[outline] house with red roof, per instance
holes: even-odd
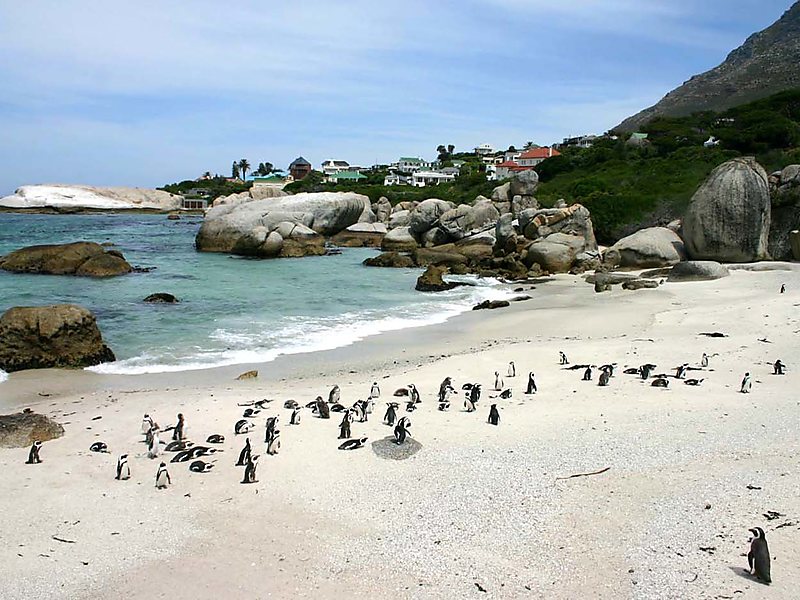
[[[519,154],[517,160],[506,160],[496,165],[496,176],[497,180],[505,179],[518,172],[530,170],[548,158],[560,155],[558,151],[552,148],[545,147],[533,148]]]

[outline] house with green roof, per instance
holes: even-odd
[[[332,183],[336,183],[357,182],[366,179],[366,176],[356,171],[341,171],[329,174],[328,174],[325,181]]]

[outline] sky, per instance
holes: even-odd
[[[752,33],[770,25],[793,3],[789,0],[444,0],[236,1],[193,0],[189,2],[62,0],[0,0],[0,197],[27,183],[72,183],[152,187],[200,176],[205,170],[230,175],[231,161],[247,158],[252,165],[267,161],[284,168],[300,154],[317,166],[329,157],[367,166],[407,156],[435,157],[438,144],[454,144],[458,152],[486,142],[500,149],[530,141],[546,146],[568,136],[604,132],[694,75],[717,65]]]

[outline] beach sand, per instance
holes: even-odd
[[[0,449],[3,486],[0,496],[0,597],[5,598],[414,598],[796,598],[800,571],[800,401],[797,396],[800,269],[778,265],[779,271],[737,271],[719,281],[664,285],[654,290],[597,294],[580,277],[560,276],[530,292],[534,299],[501,310],[471,312],[441,325],[382,334],[338,350],[284,357],[268,364],[136,377],[49,371],[16,373],[0,386],[0,408],[30,407],[65,424],[65,437],[43,444],[41,465],[24,465],[28,449]],[[147,459],[139,425],[146,411],[165,427],[183,412],[189,438],[201,444],[211,432],[227,437],[210,474],[189,473],[186,463],[169,465],[173,486],[155,490],[156,460]],[[369,422],[352,424],[353,437],[369,436],[367,447],[353,452],[337,451],[339,414],[322,421],[305,410],[301,425],[289,426],[285,399],[306,403],[339,384],[345,405],[366,397],[374,380],[383,391]],[[371,447],[393,433],[381,420],[392,391],[414,382],[422,394],[423,405],[411,415],[411,436],[422,448],[405,461],[381,457]],[[250,438],[260,456],[257,485],[241,485],[242,469],[233,466],[245,439],[232,431],[246,401],[274,398]],[[657,389],[621,371],[650,361],[663,373],[684,362],[697,366],[704,351],[712,356],[709,369],[687,375],[706,380],[697,388],[672,380],[668,389]],[[773,585],[766,587],[744,574],[750,527],[764,527],[772,554]],[[452,376],[458,390],[464,382],[482,383],[484,393],[475,413],[465,413],[459,397],[448,412],[438,412],[434,398],[443,377]],[[618,362],[617,372],[605,389],[558,365],[559,349],[575,364]],[[280,415],[282,449],[277,456],[264,456],[264,416]],[[133,479],[123,482],[114,480],[116,458],[128,451]],[[491,399],[496,369],[514,393],[510,400]],[[498,427],[487,424],[489,405],[496,401],[502,418]],[[523,395],[528,371],[535,371],[538,394]],[[752,394],[738,393],[744,371],[753,374]],[[108,443],[111,454],[93,454],[87,449],[97,439]],[[236,375],[253,367],[261,371],[258,380],[234,381]],[[789,368],[785,376],[772,376],[772,363],[780,357]],[[517,377],[504,377],[510,360],[516,363]],[[701,332],[724,332],[727,338],[707,338]]]

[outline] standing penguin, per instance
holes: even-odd
[[[317,396],[315,403],[316,402],[317,413],[319,418],[326,419],[330,419],[330,409],[327,403],[324,402],[321,396]]]
[[[141,426],[141,432],[143,435],[147,435],[149,431],[155,427],[155,424],[152,418],[148,414],[144,414]]]
[[[494,375],[495,375],[494,391],[501,391],[503,388],[503,380],[500,376],[499,371],[495,371]]]
[[[270,440],[267,443],[266,451],[268,455],[276,455],[280,448],[280,430],[276,429],[272,431]]]
[[[780,288],[780,294],[781,294],[785,293],[786,288],[785,284],[782,284]]]
[[[291,414],[290,421],[290,425],[299,425],[300,423],[300,412],[301,408],[302,407],[298,406],[293,409],[293,410]]]
[[[740,389],[740,393],[750,393],[752,388],[752,384],[751,377],[749,372],[747,372],[742,380]]]
[[[558,364],[562,365],[566,365],[570,363],[569,362],[566,355],[563,351],[559,351],[560,363]]]
[[[584,381],[591,381],[592,379],[592,368],[593,367],[589,366],[585,369],[582,379]]]
[[[160,440],[158,434],[158,428],[153,428],[150,433],[150,439],[147,456],[152,459],[157,457],[160,453]]]
[[[417,404],[421,403],[421,400],[419,392],[414,384],[409,384],[408,388],[410,392],[410,400],[413,404]]]
[[[495,426],[499,425],[500,415],[496,404],[491,404],[488,420],[488,423]]]
[[[705,353],[702,354],[701,362],[700,364],[702,368],[708,368],[709,364],[709,356]]]
[[[359,422],[368,422],[368,415],[370,411],[370,400],[362,400],[356,402],[355,405],[357,408],[357,414],[359,418]]]
[[[177,416],[177,423],[173,431],[172,439],[175,441],[180,441],[184,439],[185,423],[183,414],[179,413]]]
[[[42,462],[39,452],[42,445],[41,441],[36,440],[32,444],[31,449],[30,447],[28,458],[25,464],[38,464]]]
[[[688,369],[688,363],[685,363],[675,368],[676,373],[675,378],[677,379],[681,379],[685,378],[686,373]]]
[[[265,437],[265,443],[269,444],[272,441],[276,431],[278,420],[278,416],[268,417],[266,422]]]
[[[169,474],[165,463],[161,462],[158,469],[156,474],[156,478],[155,487],[158,489],[163,489],[171,485],[171,479]]]
[[[777,375],[784,375],[785,371],[785,366],[779,358],[774,364],[774,374]]]
[[[243,477],[242,484],[249,484],[257,482],[256,475],[256,469],[257,465],[258,455],[250,456],[245,466],[245,469]]]
[[[396,418],[396,410],[398,407],[397,403],[387,403],[387,409],[384,417],[384,421],[387,425],[392,426],[394,425]]]
[[[402,417],[398,422],[394,430],[395,438],[395,442],[399,445],[404,443],[408,434],[408,430],[411,425],[410,419],[407,417]]]
[[[245,466],[249,462],[251,455],[251,446],[249,438],[246,438],[245,445],[241,451],[239,457],[237,461],[236,466]]]
[[[516,373],[515,369],[515,365],[514,361],[510,361],[508,367],[507,377],[515,377],[515,373]]]
[[[372,399],[376,399],[380,397],[380,388],[377,382],[374,382],[371,387],[369,397]]]
[[[338,403],[340,400],[340,389],[338,385],[334,385],[331,391],[330,389],[328,402],[332,404]],[[320,396],[317,401],[321,400]]]
[[[446,377],[440,385],[438,398],[439,402],[445,401],[448,390],[452,388],[452,381],[451,377]]]
[[[598,386],[608,386],[608,384],[610,380],[610,376],[609,371],[603,370],[600,375],[599,377]]]
[[[351,430],[350,426],[351,420],[351,413],[352,412],[348,411],[343,414],[343,418],[339,425],[340,431],[339,439],[349,439],[351,436]]]
[[[767,584],[771,584],[770,554],[765,534],[762,528],[757,527],[749,530],[753,535],[751,542],[751,547],[748,556],[748,562],[750,569],[750,574]]]
[[[116,469],[116,473],[115,480],[126,480],[130,479],[130,468],[128,462],[128,454],[122,454],[118,459]]]
[[[535,394],[538,390],[535,382],[534,373],[529,371],[528,383],[527,385],[526,394]]]

